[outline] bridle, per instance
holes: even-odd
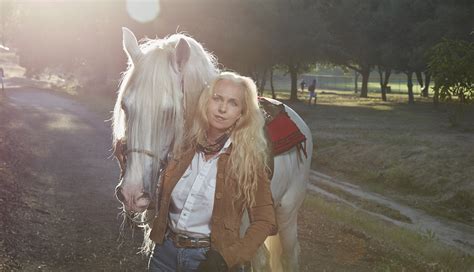
[[[162,172],[166,167],[169,160],[171,150],[174,144],[174,139],[172,142],[166,156],[165,160],[159,158],[151,151],[144,149],[139,149],[135,148],[129,149],[127,148],[126,139],[123,138],[116,141],[114,148],[114,153],[119,163],[121,171],[120,178],[121,179],[125,176],[126,168],[127,156],[132,153],[136,153],[145,155],[155,160],[159,159],[159,166],[157,186],[156,190],[156,194],[152,194],[152,197],[150,203],[154,203],[156,207],[148,207],[147,210],[157,209],[157,203],[155,203],[155,199],[155,195],[159,193],[160,187],[159,178]],[[124,212],[125,216],[132,222],[136,224],[141,225],[147,224],[153,220],[153,217],[150,218],[143,221],[138,220],[134,218],[133,213]],[[181,91],[183,95],[183,99],[185,99],[184,80],[185,79],[181,79]],[[184,101],[184,115],[186,115],[186,104]],[[203,89],[207,87],[207,82],[203,88]]]
[[[116,142],[114,150],[114,154],[119,162],[121,170],[120,179],[124,177],[126,169],[127,156],[132,153],[137,153],[145,155],[155,160],[159,158],[155,154],[149,150],[143,149],[136,149],[138,148],[128,149],[125,139],[120,139]],[[143,225],[149,223],[153,218],[148,219],[144,220],[139,220],[134,217],[134,213],[124,212],[125,216],[132,222],[139,225]],[[168,161],[169,151],[166,160],[159,159],[159,163],[158,180]],[[154,203],[155,194],[152,194],[150,203]],[[157,207],[148,207],[148,210],[154,209]],[[157,185],[157,193],[159,189],[159,185]]]
[[[128,149],[127,147],[126,140],[124,139],[120,139],[116,142],[114,150],[114,154],[118,160],[121,169],[121,173],[120,177],[122,179],[125,174],[126,168],[127,156],[132,153],[137,153],[145,155],[155,160],[159,158],[151,151],[144,149],[136,149],[138,148]],[[166,167],[167,161],[168,160],[159,159],[159,163],[160,167],[159,172],[161,173],[162,170]]]

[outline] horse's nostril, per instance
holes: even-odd
[[[138,198],[143,199],[149,199],[147,200],[151,199],[151,194],[147,192],[143,192],[141,196]]]
[[[150,193],[144,192],[136,199],[135,203],[135,207],[141,212],[148,207],[151,201]]]
[[[115,193],[118,200],[123,203],[125,202],[125,196],[124,196],[122,191],[123,189],[123,188],[119,186],[117,187],[116,188]]]

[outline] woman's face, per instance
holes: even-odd
[[[241,117],[243,108],[244,98],[243,90],[241,86],[232,82],[232,81],[223,79],[223,80],[218,81],[214,88],[214,91],[210,99],[207,110],[207,117],[209,124],[209,133],[218,134],[218,135],[223,134],[226,130],[234,125],[237,120]]]

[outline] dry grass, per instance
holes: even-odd
[[[440,215],[474,225],[474,104],[465,109],[464,123],[460,126],[454,127],[449,118],[454,105],[441,105],[437,110],[429,99],[417,97],[415,105],[408,105],[406,95],[390,94],[387,102],[381,101],[379,94],[369,93],[369,98],[361,98],[350,92],[326,91],[318,93],[318,105],[310,106],[305,102],[290,103],[304,118],[312,130],[315,143],[313,169],[317,170],[343,180],[354,182],[377,192],[394,197],[412,206],[421,208],[433,214]],[[303,94],[300,99],[307,98]]]
[[[302,261],[303,271],[314,271],[317,266],[319,271],[471,271],[474,266],[474,257],[466,255],[456,250],[438,242],[436,238],[429,233],[421,234],[389,224],[360,211],[356,211],[349,207],[326,200],[320,197],[308,194],[299,215],[299,234],[302,245]]]

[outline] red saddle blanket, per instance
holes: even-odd
[[[285,152],[296,146],[298,150],[302,151],[306,158],[307,155],[304,144],[305,144],[306,138],[296,125],[290,118],[284,108],[283,104],[279,102],[270,101],[264,98],[259,98],[259,101],[265,116],[266,122],[266,128],[268,137],[271,142],[273,154],[275,156]]]

